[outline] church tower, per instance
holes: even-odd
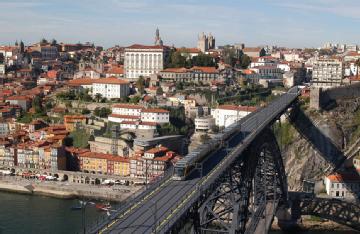
[[[208,49],[215,49],[215,37],[210,33],[209,32],[208,39]]]
[[[208,50],[208,39],[206,35],[203,33],[205,32],[201,33],[198,37],[198,42],[197,47],[200,51],[204,53],[204,52]]]
[[[163,46],[163,42],[160,36],[160,33],[158,28],[156,29],[155,38],[155,43],[154,44],[156,45]]]

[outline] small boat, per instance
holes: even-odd
[[[82,206],[75,206],[71,207],[71,210],[81,210],[82,208]]]
[[[99,204],[101,203],[97,204],[96,203],[95,207],[100,210],[102,211],[106,211],[110,209],[111,207],[111,205],[109,204]]]

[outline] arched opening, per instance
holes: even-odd
[[[90,179],[91,178],[87,177],[85,179],[85,184],[89,184],[90,183]]]
[[[63,181],[68,181],[68,175],[65,174],[63,177]]]
[[[98,185],[100,185],[101,182],[100,179],[96,178],[95,180],[95,184]]]
[[[9,171],[13,174],[15,174],[15,169],[13,168]]]

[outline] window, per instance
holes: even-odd
[[[336,197],[339,197],[339,191],[336,191]]]

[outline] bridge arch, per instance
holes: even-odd
[[[314,198],[310,199],[303,199],[295,203],[298,205],[292,208],[292,214],[296,209],[300,210],[301,215],[311,215],[326,219],[331,220],[335,222],[352,228],[356,230],[360,231],[360,206],[357,204],[345,201],[345,200],[334,199],[320,198]]]
[[[218,178],[218,182],[213,185],[212,191],[202,203],[199,209],[199,227],[200,231],[226,232],[239,232],[244,233],[247,228],[256,228],[258,220],[254,219],[256,215],[261,216],[264,209],[267,209],[267,205],[271,200],[275,207],[280,203],[285,203],[287,200],[287,184],[285,172],[280,151],[274,134],[271,129],[267,128],[258,136],[228,169]]]

